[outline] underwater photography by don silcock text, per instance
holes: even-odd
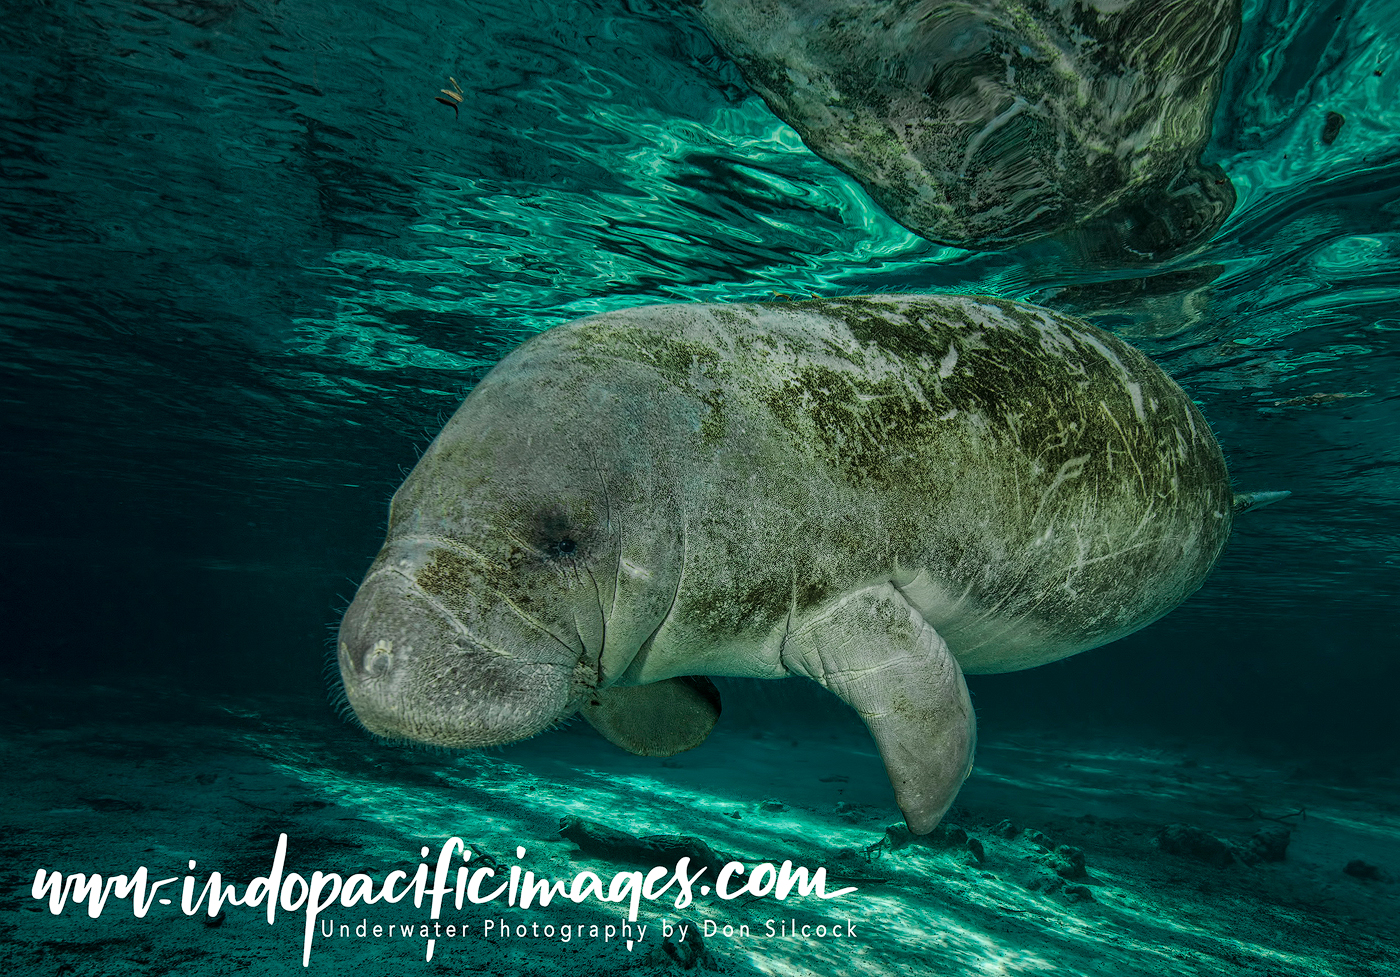
[[[0,16],[0,507],[0,584],[6,629],[0,970],[12,975],[441,974],[539,975],[1380,977],[1400,970],[1400,322],[1400,2],[1333,0],[10,0]]]

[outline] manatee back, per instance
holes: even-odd
[[[629,360],[694,408],[687,431],[665,433],[688,480],[686,583],[669,627],[684,643],[722,643],[742,634],[756,640],[858,586],[892,579],[946,640],[966,672],[993,672],[1029,667],[1111,641],[1165,614],[1202,584],[1229,537],[1232,497],[1224,460],[1207,423],[1185,392],[1143,355],[1100,329],[1034,306],[983,298],[890,295],[761,305],[652,307],[580,320],[561,338],[577,355]]]

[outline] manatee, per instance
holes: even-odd
[[[1157,620],[1202,585],[1231,533],[1233,497],[1224,459],[1208,424],[1187,394],[1143,355],[1105,331],[1049,310],[985,297],[881,295],[772,304],[654,306],[600,314],[541,332],[503,359],[471,392],[391,499],[387,538],[342,621],[337,649],[346,698],[371,733],[448,747],[482,747],[532,737],[580,713],[612,742],[641,755],[669,755],[704,741],[721,711],[711,676],[809,677],[853,707],[871,731],[910,830],[926,834],[939,822],[971,768],[977,728],[963,675],[1029,668],[1108,643]]]
[[[774,113],[794,129],[812,151],[852,176],[892,218],[931,241],[977,250],[1001,249],[1049,235],[1075,230],[1083,251],[1095,258],[1155,261],[1207,239],[1234,207],[1235,191],[1220,167],[1201,165],[1224,72],[1240,31],[1240,0],[668,0],[676,8],[693,8],[698,19]]]

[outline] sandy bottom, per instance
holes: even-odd
[[[680,887],[640,904],[636,923],[624,932],[628,903],[557,897],[544,907],[443,902],[428,962],[431,903],[331,905],[317,918],[310,970],[361,975],[452,972],[588,975],[620,973],[831,974],[1381,975],[1400,969],[1400,779],[1394,766],[1246,755],[1216,743],[1134,741],[1126,735],[983,729],[977,765],[936,844],[905,843],[884,772],[861,726],[842,717],[797,730],[720,729],[697,751],[666,761],[628,757],[578,725],[502,751],[459,755],[381,745],[329,717],[318,703],[199,699],[151,691],[10,689],[3,719],[5,880],[0,896],[0,965],[5,973],[62,975],[304,973],[305,911],[231,905],[217,920],[181,912],[182,878],[193,875],[196,895],[215,870],[242,895],[249,881],[269,873],[280,834],[288,835],[285,873],[368,873],[378,885],[391,871],[435,867],[443,841],[457,835],[508,872],[512,865],[555,882],[594,872],[606,885],[638,864],[583,852],[559,835],[560,818],[573,815],[637,836],[692,835],[751,869],[762,862],[827,868],[826,892],[856,886],[839,897],[700,894],[682,910],[673,905]],[[71,897],[59,916],[31,893],[36,871],[130,876],[144,865],[151,881],[169,878],[142,919],[114,892],[96,919]],[[1243,864],[1252,836],[1289,829],[1285,859]]]

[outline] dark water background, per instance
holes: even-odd
[[[1240,193],[1235,213],[1205,251],[1149,271],[1081,273],[1044,247],[986,256],[933,246],[905,232],[777,121],[701,31],[643,0],[586,2],[9,0],[0,12],[0,473],[0,587],[10,678],[296,695],[324,704],[327,638],[381,540],[388,497],[423,446],[488,367],[529,334],[586,313],[661,301],[725,301],[891,289],[987,292],[1084,314],[1146,350],[1199,400],[1223,443],[1239,489],[1291,489],[1293,499],[1240,520],[1224,562],[1200,594],[1160,623],[1119,644],[1031,672],[972,680],[985,735],[1022,718],[1153,725],[1185,735],[1204,730],[1284,744],[1330,741],[1339,752],[1392,748],[1399,730],[1400,646],[1394,614],[1400,569],[1400,3],[1253,0],[1204,160],[1222,164]],[[794,705],[800,691],[737,689],[739,722],[746,696]],[[459,116],[433,98],[452,76],[467,94]],[[1329,111],[1346,118],[1334,143],[1321,138]]]

